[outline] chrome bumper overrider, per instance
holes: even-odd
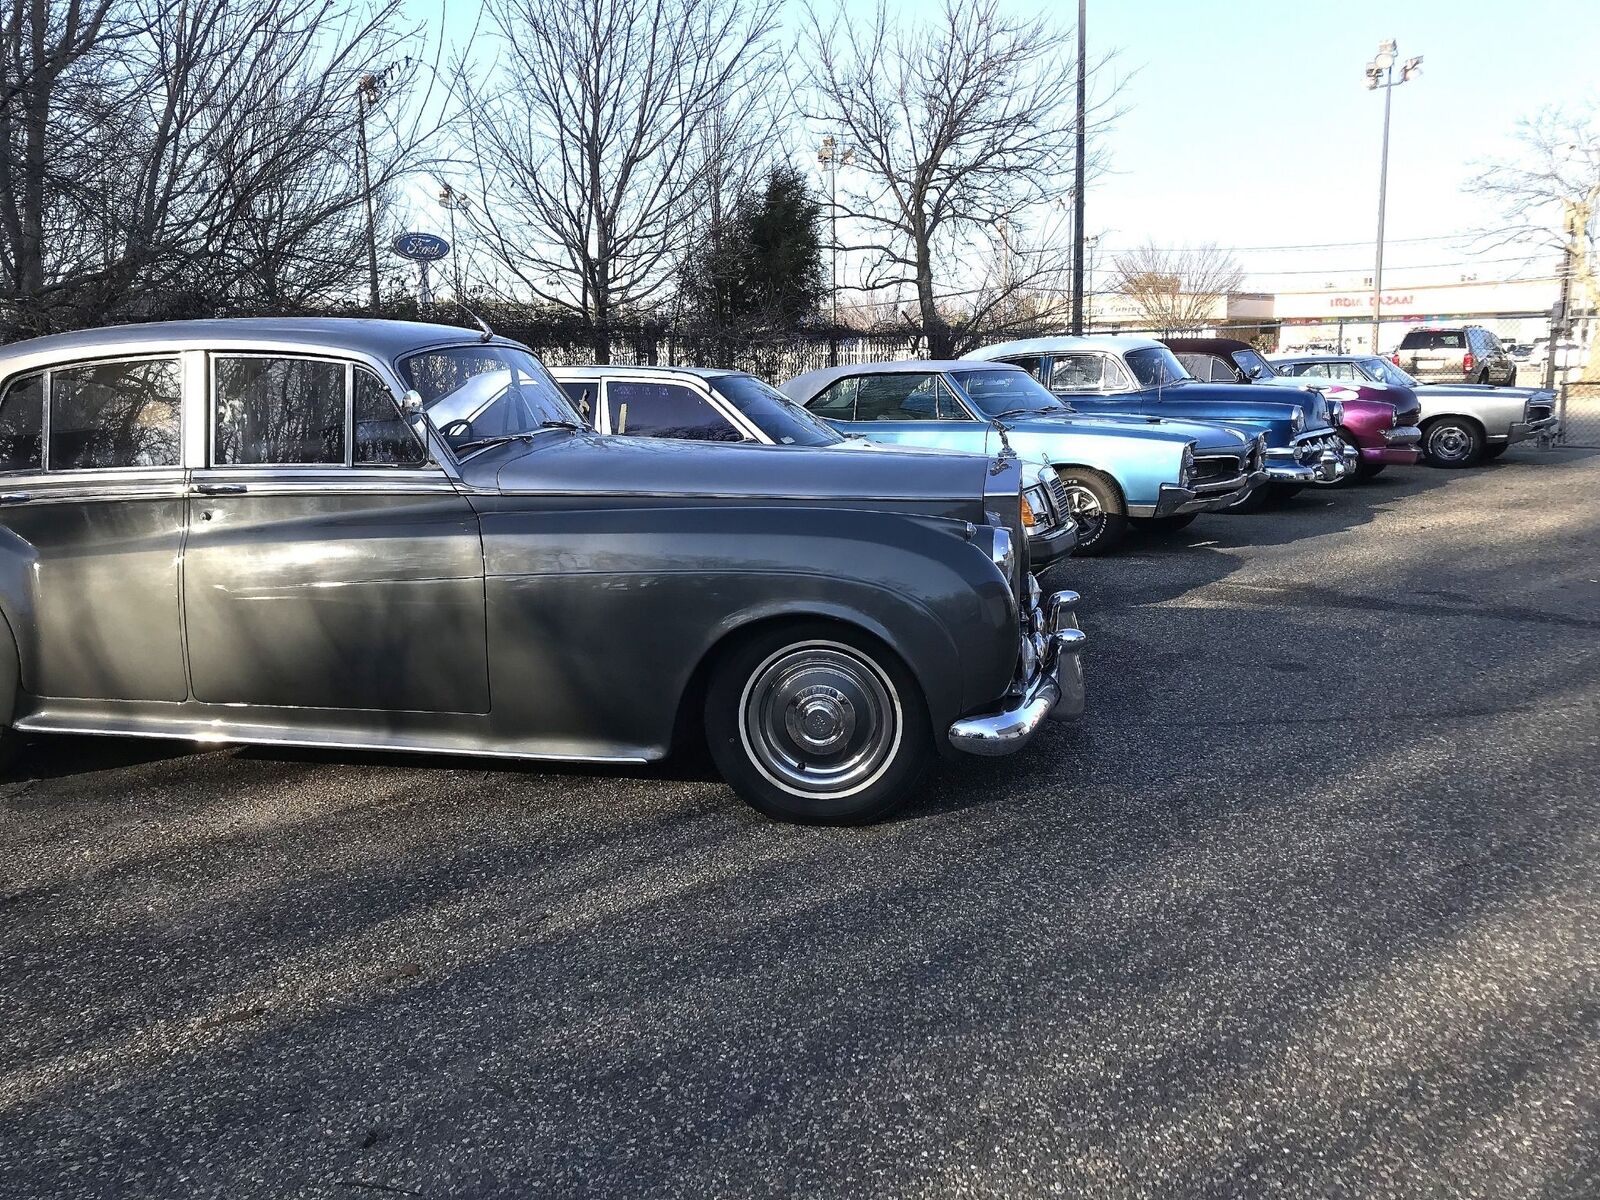
[[[1398,426],[1381,431],[1381,435],[1388,446],[1402,446],[1415,444],[1420,442],[1421,434],[1420,428],[1416,426]]]
[[[1272,482],[1300,484],[1312,482],[1330,483],[1339,481],[1354,471],[1360,456],[1336,434],[1329,432],[1303,435],[1289,447],[1276,447],[1268,450],[1268,472]],[[1292,470],[1295,466],[1303,470]]]
[[[1074,610],[1080,598],[1076,592],[1058,591],[1040,601],[1036,581],[1029,587],[1030,609],[1023,631],[1023,651],[1019,659],[1019,671],[1003,707],[995,713],[966,717],[951,725],[948,739],[957,750],[983,756],[1000,756],[1013,753],[1026,745],[1046,718],[1064,719],[1081,714],[1084,704],[1083,672],[1079,655],[1087,639],[1078,627]]]

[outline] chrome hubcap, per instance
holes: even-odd
[[[1440,459],[1453,460],[1465,457],[1470,449],[1471,441],[1466,432],[1458,427],[1448,425],[1437,428],[1429,434],[1429,450],[1432,455]]]
[[[1104,511],[1099,501],[1092,491],[1080,485],[1068,483],[1065,487],[1068,510],[1072,515],[1087,540],[1092,540],[1104,522]]]
[[[902,737],[900,709],[891,684],[879,667],[855,648],[832,642],[812,642],[788,647],[772,655],[754,672],[741,697],[740,728],[744,746],[755,766],[769,781],[791,793],[811,797],[845,797],[870,785],[887,769]]]

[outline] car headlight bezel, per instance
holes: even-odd
[[[1304,410],[1300,405],[1293,406],[1291,418],[1291,427],[1292,433],[1297,434],[1303,432],[1306,426],[1306,416]]]
[[[1184,446],[1180,462],[1178,477],[1179,486],[1188,487],[1194,476],[1196,462],[1195,451],[1195,444],[1191,442]]]
[[[1337,427],[1343,425],[1345,412],[1343,402],[1331,399],[1328,403],[1328,416],[1330,425]]]

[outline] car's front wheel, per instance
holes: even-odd
[[[1118,490],[1111,481],[1097,472],[1082,468],[1064,467],[1058,469],[1059,479],[1066,493],[1068,508],[1078,525],[1078,543],[1072,555],[1079,557],[1092,557],[1102,555],[1114,549],[1125,538],[1129,524],[1124,503]]]
[[[1446,468],[1461,468],[1475,465],[1481,458],[1484,444],[1483,435],[1475,423],[1463,418],[1441,417],[1427,423],[1422,430],[1422,448],[1424,457],[1429,465]]]
[[[932,756],[932,731],[921,689],[900,659],[874,638],[847,627],[818,622],[765,628],[736,645],[715,668],[707,689],[704,720],[709,749],[722,775],[748,803],[771,818],[801,823],[858,824],[880,819],[902,804]]]

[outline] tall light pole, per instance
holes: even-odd
[[[367,111],[378,102],[381,81],[379,74],[367,73],[360,77],[357,86],[359,152],[366,223],[369,277],[369,305],[375,313],[380,303],[375,218],[370,172],[366,123]]]
[[[470,203],[467,197],[455,191],[448,182],[440,186],[438,197],[439,203],[445,208],[449,216],[451,271],[453,298],[459,302],[461,298],[460,254],[457,244],[456,221],[456,212],[460,210],[465,211]]]
[[[855,149],[848,145],[840,147],[832,134],[822,137],[817,159],[829,176],[830,243],[830,284],[832,324],[838,326],[837,257],[838,253],[836,192],[838,166],[853,163]]]
[[[1384,89],[1384,113],[1376,244],[1376,257],[1373,287],[1372,354],[1381,353],[1378,343],[1381,318],[1385,211],[1391,104],[1393,88],[1408,81],[1420,71],[1421,55],[1407,60],[1401,69],[1399,77],[1395,78],[1396,42],[1392,39],[1380,43],[1377,55],[1365,68],[1368,90]]]
[[[1084,238],[1085,214],[1086,136],[1086,0],[1078,0],[1077,28],[1076,101],[1076,137],[1074,175],[1074,226],[1072,272],[1072,308],[1071,331],[1074,336],[1082,335],[1084,319]]]

